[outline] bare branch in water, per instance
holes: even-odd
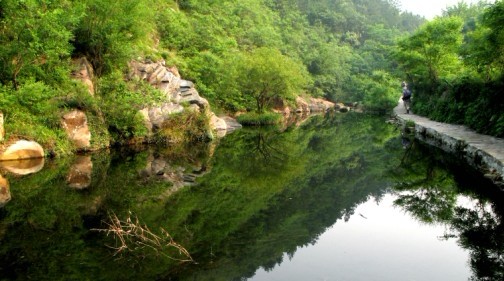
[[[170,234],[165,229],[161,228],[161,235],[157,235],[150,230],[147,226],[141,224],[137,216],[135,216],[133,220],[131,211],[129,215],[124,221],[119,219],[115,213],[108,213],[109,220],[104,222],[107,228],[101,229],[90,229],[93,231],[104,232],[108,236],[113,235],[116,241],[116,246],[106,246],[115,250],[114,256],[128,252],[134,252],[142,249],[149,248],[155,252],[175,261],[186,262],[194,262],[194,260],[186,249],[181,245],[173,240]],[[171,248],[178,250],[179,254],[183,258],[177,258],[169,255],[165,251]]]

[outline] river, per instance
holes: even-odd
[[[504,275],[504,235],[502,220],[504,212],[502,191],[454,157],[401,136],[401,131],[382,118],[350,113],[313,117],[283,128],[240,129],[213,143],[157,147],[132,147],[54,160],[1,164],[0,191],[0,280],[366,280],[501,280]]]

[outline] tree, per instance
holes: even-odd
[[[426,77],[428,84],[432,87],[436,86],[441,76],[446,77],[457,72],[461,66],[461,62],[459,58],[458,52],[462,43],[462,35],[461,31],[462,25],[462,20],[457,17],[450,17],[446,18],[437,18],[420,27],[412,36],[403,40],[399,44],[399,49],[398,58],[406,72],[411,75],[417,77]]]
[[[10,84],[17,90],[20,80],[34,78],[45,81],[58,80],[67,75],[61,73],[57,70],[66,66],[62,61],[69,58],[73,48],[70,43],[73,29],[82,15],[82,7],[65,0],[53,1],[40,1],[30,0],[22,1],[6,0],[0,2],[0,82],[4,84]]]
[[[295,94],[299,93],[309,80],[308,76],[303,65],[281,54],[278,50],[269,48],[259,48],[243,56],[238,63],[238,74],[237,81],[239,90],[244,98],[246,100],[254,102],[258,113],[263,113],[274,98],[289,99],[294,98]]]
[[[73,43],[76,49],[74,53],[86,55],[93,66],[97,75],[108,74],[116,67],[124,66],[133,57],[134,51],[141,51],[142,47],[151,43],[150,36],[154,33],[155,23],[154,11],[146,0],[125,0],[121,1],[109,0],[86,0],[86,14],[75,33],[75,39]]]
[[[483,24],[489,28],[489,32],[487,36],[489,51],[487,54],[491,54],[495,61],[494,65],[495,65],[502,71],[504,71],[504,1],[498,1],[484,13],[483,18]]]

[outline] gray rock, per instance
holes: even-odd
[[[188,89],[190,88],[194,88],[194,86],[193,82],[186,80],[181,80],[180,83],[180,88]]]

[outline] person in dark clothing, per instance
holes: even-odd
[[[406,111],[406,112],[408,115],[410,111],[411,99],[411,92],[408,88],[408,87],[407,83],[403,81],[401,84],[402,88],[403,88],[402,93],[402,98]]]

